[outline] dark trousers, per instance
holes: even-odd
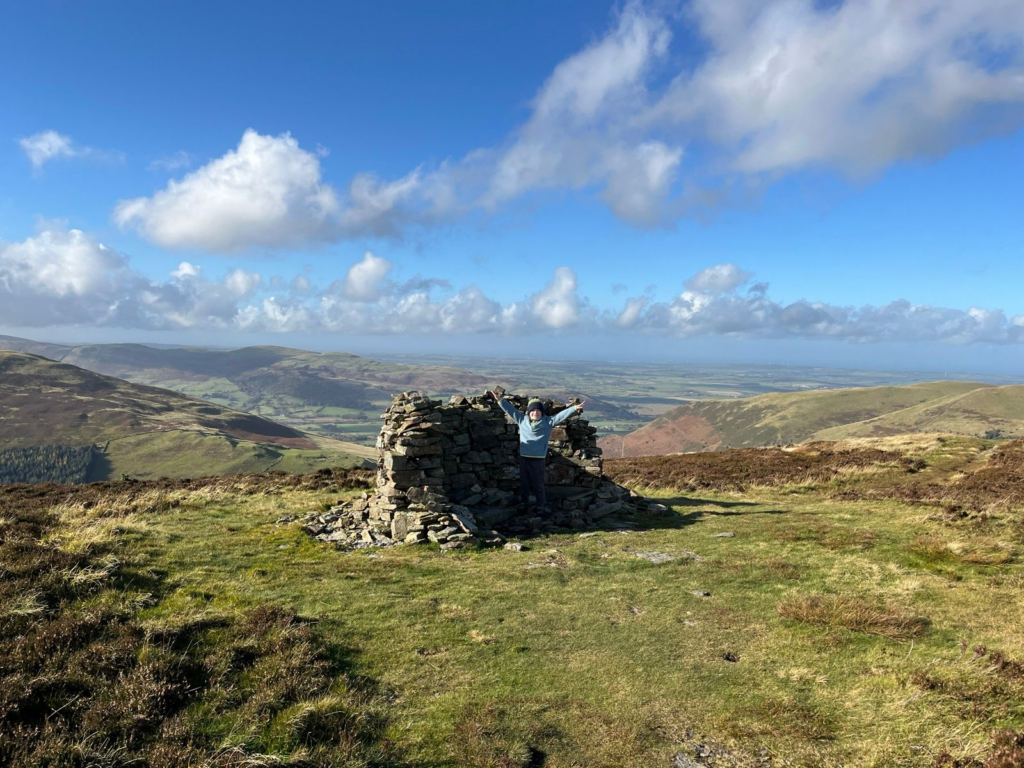
[[[546,460],[542,458],[533,458],[521,456],[520,461],[521,493],[521,499],[525,509],[530,509],[529,496],[532,492],[538,506],[543,508],[546,504],[544,480]]]

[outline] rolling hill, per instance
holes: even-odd
[[[966,382],[942,381],[902,386],[852,388],[794,393],[775,393],[733,400],[708,400],[686,404],[672,410],[628,435],[605,437],[600,443],[607,456],[624,457],[722,449],[732,447],[752,447],[860,437],[877,437],[913,433],[947,433],[980,436],[998,429],[1006,437],[1024,435],[1024,385],[997,386]]]
[[[181,477],[259,471],[275,468],[295,471],[362,463],[369,452],[360,446],[312,435],[270,420],[153,387],[137,385],[28,353],[0,351],[0,447],[8,464],[19,461],[19,451],[59,446],[97,446],[97,451],[84,479],[102,479],[128,474],[134,477]]]
[[[496,383],[492,380],[454,367],[381,362],[347,353],[329,352],[321,353],[275,346],[257,346],[226,350],[191,347],[155,347],[139,344],[95,344],[75,346],[43,343],[0,335],[0,348],[28,352],[134,383],[155,386],[238,410],[257,414],[301,430],[371,445],[379,430],[379,414],[387,407],[393,394],[415,388],[436,396],[483,391]]]

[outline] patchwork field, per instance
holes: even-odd
[[[0,761],[21,767],[72,754],[94,763],[141,758],[149,764],[384,766],[945,766],[1009,768],[1024,759],[1024,490],[1024,443],[930,436],[614,461],[606,468],[615,479],[664,501],[670,511],[602,529],[527,538],[525,551],[485,550],[442,553],[428,546],[344,552],[313,542],[300,527],[303,516],[358,493],[369,473],[255,476],[79,487],[11,486],[0,490],[0,557],[8,577],[0,585]]]

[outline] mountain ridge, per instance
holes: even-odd
[[[602,438],[600,445],[609,457],[624,457],[799,443],[815,440],[836,440],[858,437],[877,437],[914,433],[947,433],[979,436],[997,431],[1008,436],[1024,434],[1024,385],[996,385],[976,382],[936,381],[897,386],[844,388],[793,393],[770,393],[749,398],[698,401],[679,406],[629,434]]]
[[[349,466],[362,463],[370,452],[363,447],[310,434],[254,414],[245,413],[155,387],[135,384],[29,353],[0,350],[0,449],[24,449],[51,446],[97,446],[109,469],[92,480],[123,473],[141,477],[184,476],[282,468],[313,469],[336,463]]]

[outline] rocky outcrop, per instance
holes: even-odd
[[[383,546],[401,543],[436,542],[446,549],[482,544],[498,545],[506,534],[592,527],[598,520],[632,514],[647,505],[642,498],[605,478],[595,428],[577,416],[552,430],[547,469],[548,508],[526,517],[519,506],[518,430],[489,396],[453,396],[446,404],[411,390],[395,397],[382,418],[384,423],[376,445],[379,451],[375,493],[310,518],[305,529],[319,539],[348,547]],[[574,404],[546,401],[547,412],[550,416]],[[518,409],[524,408],[528,398],[514,395],[506,397]]]

